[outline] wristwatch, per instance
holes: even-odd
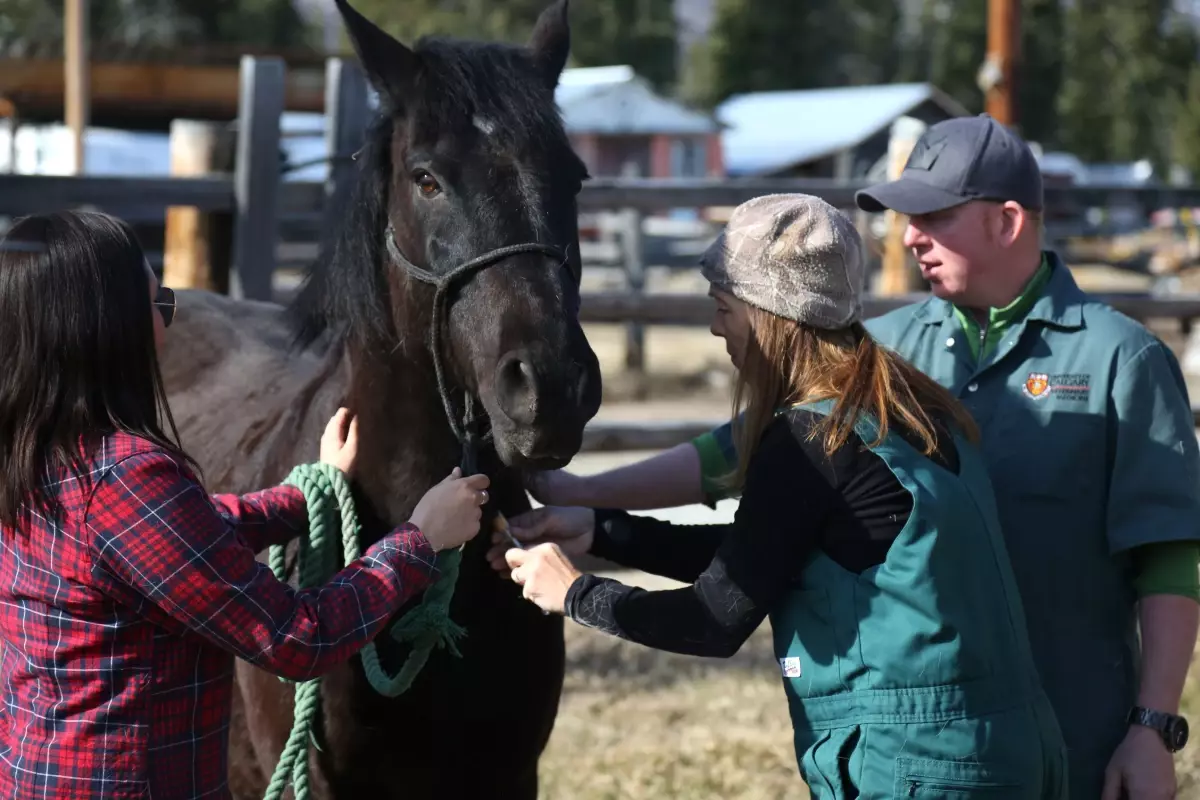
[[[1138,724],[1156,730],[1162,738],[1168,750],[1172,752],[1178,752],[1185,746],[1188,740],[1189,731],[1187,720],[1183,717],[1140,707],[1133,707],[1129,713],[1127,721],[1131,724]]]

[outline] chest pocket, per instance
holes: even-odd
[[[1029,396],[1021,386],[999,399],[990,424],[984,431],[984,449],[998,494],[1037,503],[1060,503],[1073,505],[1079,493],[1106,493],[1105,479],[1108,451],[1106,419],[1103,415],[1089,411],[1089,402],[1054,397],[1053,393]],[[1032,391],[1037,392],[1041,387],[1036,381]]]

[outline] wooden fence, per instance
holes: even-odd
[[[331,157],[328,180],[320,183],[289,181],[281,192],[280,121],[287,83],[286,66],[280,58],[247,56],[241,60],[239,104],[231,171],[175,177],[119,177],[0,175],[0,217],[71,207],[95,206],[133,217],[163,219],[169,209],[191,209],[196,213],[229,217],[228,280],[214,282],[235,296],[268,301],[275,298],[273,287],[280,241],[314,241],[329,227],[328,210],[337,207],[351,169],[347,156],[357,150],[368,120],[367,83],[355,63],[330,58],[326,72],[326,148]],[[708,298],[697,295],[644,293],[645,257],[642,233],[645,217],[673,209],[731,207],[753,197],[781,191],[814,194],[841,208],[852,209],[859,182],[804,179],[599,179],[587,182],[577,202],[581,213],[615,212],[622,220],[618,259],[626,274],[626,292],[585,293],[580,313],[585,322],[619,323],[627,325],[627,367],[639,371],[643,366],[644,325],[707,325],[711,311]],[[1154,209],[1200,207],[1200,186],[1046,186],[1047,215],[1061,218],[1115,205],[1141,207],[1147,219]],[[651,426],[597,423],[588,429],[586,450],[662,449],[711,427],[708,423]],[[1168,318],[1178,320],[1187,329],[1200,312],[1200,295],[1160,297],[1132,293],[1101,298],[1136,319]],[[866,301],[868,317],[913,301],[915,296],[870,296]]]

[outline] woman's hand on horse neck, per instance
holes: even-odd
[[[348,409],[342,407],[337,411],[327,424],[320,443],[320,461],[338,468],[349,477],[352,476],[357,456],[358,436],[357,417],[352,416]]]
[[[409,520],[420,529],[436,551],[457,547],[474,538],[479,532],[482,516],[482,506],[488,501],[487,488],[490,484],[488,477],[481,473],[462,478],[460,469],[456,466],[451,474],[427,491],[418,503]]]

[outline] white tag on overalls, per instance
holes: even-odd
[[[801,663],[799,657],[787,657],[780,659],[781,668],[784,677],[793,678],[801,677]]]

